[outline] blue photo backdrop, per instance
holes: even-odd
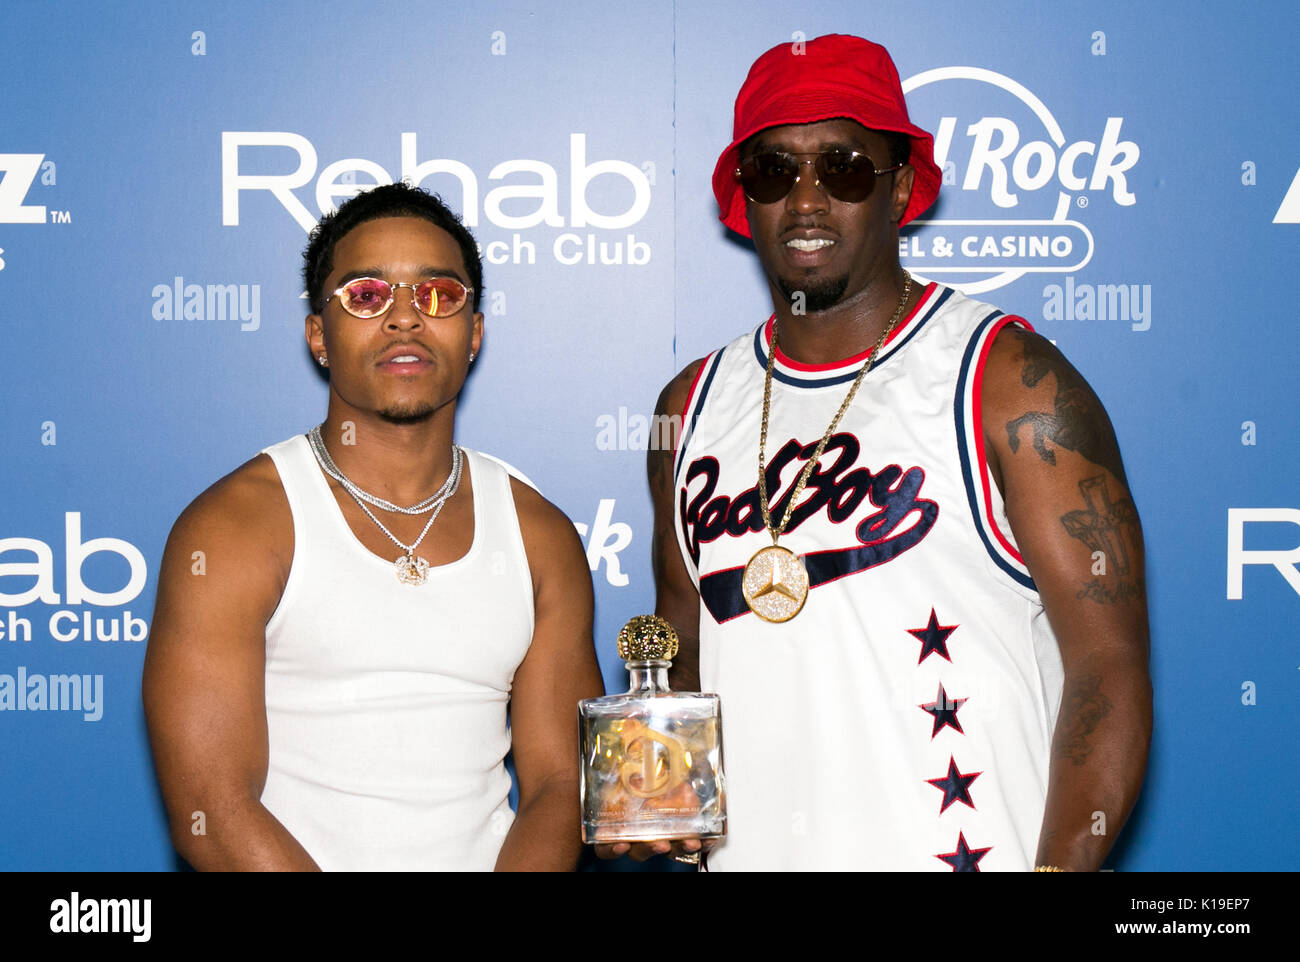
[[[775,43],[846,31],[881,41],[894,53],[916,122],[937,134],[946,182],[939,204],[902,237],[904,264],[1024,316],[1058,344],[1107,402],[1148,540],[1157,729],[1144,794],[1113,863],[1118,870],[1289,869],[1300,856],[1290,817],[1300,785],[1294,743],[1300,723],[1300,492],[1297,488],[1296,311],[1288,286],[1300,241],[1300,130],[1294,120],[1296,7],[1287,1],[1181,7],[1098,0],[1087,4],[824,1],[810,14],[767,0],[710,3],[318,2],[95,5],[9,0],[0,11],[0,354],[4,382],[0,429],[0,869],[166,869],[176,866],[151,765],[138,691],[162,548],[173,519],[196,494],[263,448],[320,421],[327,392],[303,344],[299,255],[315,217],[359,187],[405,176],[441,193],[473,229],[486,255],[486,343],[460,403],[459,440],[513,462],[581,527],[597,591],[597,638],[608,686],[624,683],[611,643],[621,623],[653,607],[645,455],[656,394],[672,374],[771,312],[752,249],[719,225],[708,179],[731,133],[732,100],[753,58]],[[63,675],[37,706],[30,692]]]

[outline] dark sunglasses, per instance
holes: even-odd
[[[450,277],[433,277],[416,284],[400,283],[392,284],[382,279],[366,277],[353,280],[337,289],[324,303],[338,297],[344,310],[356,317],[365,319],[377,317],[387,312],[393,304],[396,288],[411,288],[414,305],[420,312],[431,317],[447,317],[464,308],[473,289]]]
[[[877,176],[900,169],[902,164],[880,169],[875,168],[872,159],[864,153],[833,148],[824,152],[795,154],[772,151],[756,154],[736,168],[733,175],[749,198],[757,203],[766,204],[774,203],[786,197],[794,187],[803,165],[813,163],[816,173],[816,184],[826,190],[833,199],[848,203],[857,203],[866,199],[873,191]]]

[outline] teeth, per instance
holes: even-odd
[[[409,363],[416,362],[420,359],[413,355],[403,355],[392,358],[392,363]]]
[[[788,240],[787,245],[788,246],[801,251],[813,251],[827,247],[832,246],[834,241],[822,238],[814,239],[796,239]]]

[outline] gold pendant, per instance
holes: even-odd
[[[808,573],[801,558],[789,550],[774,544],[757,551],[744,568],[742,586],[745,599],[751,611],[764,620],[777,623],[788,621],[798,614],[806,600],[809,588]]]
[[[399,583],[416,586],[424,584],[427,580],[428,561],[411,555],[402,555],[394,563]]]

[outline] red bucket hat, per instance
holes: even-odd
[[[750,237],[744,193],[732,174],[739,164],[739,145],[759,131],[773,126],[810,123],[837,118],[850,118],[871,129],[901,132],[912,141],[909,162],[916,172],[911,199],[899,224],[903,226],[930,207],[937,197],[942,175],[933,160],[933,137],[910,122],[897,70],[884,46],[850,35],[826,35],[802,44],[785,43],[768,50],[753,64],[734,104],[734,139],[720,157],[711,180],[720,209],[719,220],[736,232]]]

